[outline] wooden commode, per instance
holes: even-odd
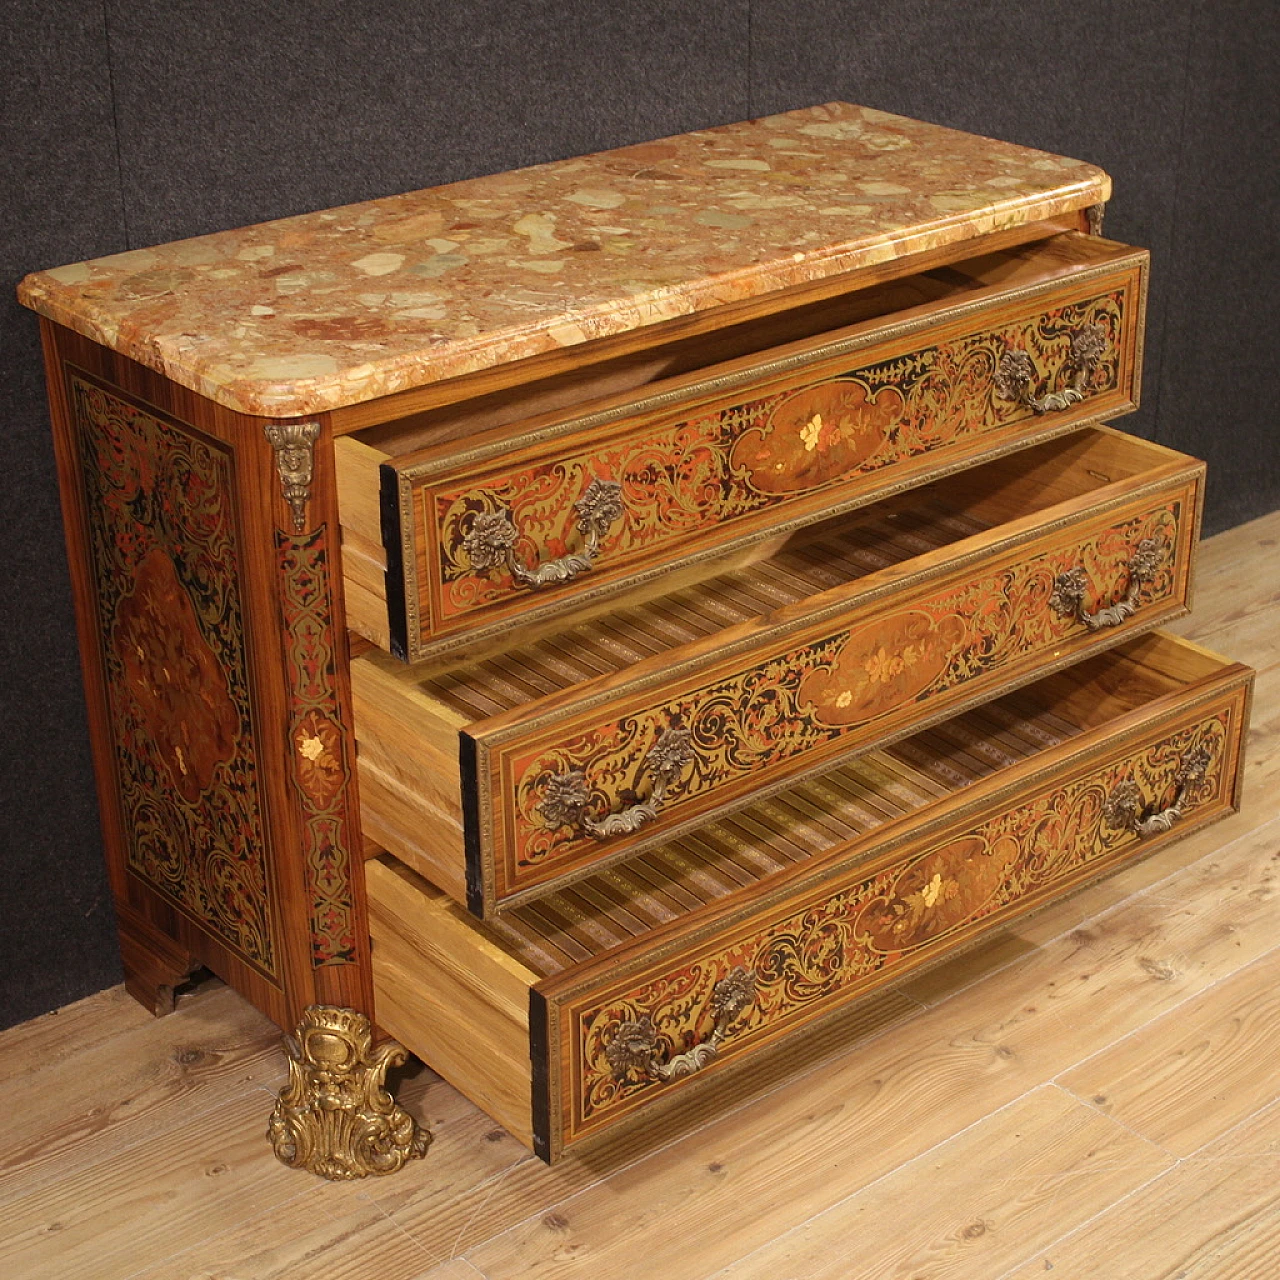
[[[281,1159],[335,1178],[394,1171],[429,1141],[381,1085],[404,1045],[547,1160],[783,1065],[825,1018],[992,929],[1237,808],[1252,672],[1155,629],[1190,606],[1204,482],[1203,464],[1103,425],[1139,400],[1148,254],[1100,237],[1110,180],[1094,166],[845,104],[833,104],[39,272],[19,292],[41,321],[103,821],[129,990],[159,1013],[194,967],[206,965],[296,1036],[269,1134]]]

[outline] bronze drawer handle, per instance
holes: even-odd
[[[1124,594],[1113,604],[1090,613],[1085,607],[1084,598],[1089,582],[1083,567],[1079,566],[1056,577],[1050,603],[1059,616],[1074,616],[1091,631],[1120,625],[1138,610],[1141,588],[1153,578],[1165,558],[1166,546],[1154,539],[1142,539],[1127,564],[1127,584]]]
[[[1198,744],[1183,754],[1173,780],[1176,789],[1172,805],[1162,810],[1154,811],[1145,803],[1139,786],[1133,779],[1126,779],[1115,786],[1104,805],[1103,816],[1110,826],[1126,829],[1141,837],[1156,835],[1169,831],[1182,816],[1191,794],[1203,779],[1211,758],[1208,748],[1203,744]]]
[[[643,768],[652,777],[652,789],[647,800],[639,801],[620,811],[596,815],[586,811],[592,795],[583,770],[573,770],[554,775],[548,781],[546,794],[535,808],[552,828],[575,827],[598,841],[633,833],[656,818],[669,790],[679,779],[681,772],[694,757],[688,729],[669,727],[662,731],[644,758]]]
[[[519,585],[536,588],[569,582],[591,569],[599,551],[600,540],[623,514],[622,486],[618,481],[596,479],[592,480],[574,506],[577,517],[577,527],[584,539],[583,550],[528,567],[516,557],[515,546],[519,532],[508,509],[477,513],[462,542],[474,573],[482,573],[504,564]]]
[[[605,1046],[605,1055],[612,1069],[615,1080],[622,1082],[634,1070],[659,1081],[666,1082],[690,1075],[706,1067],[715,1059],[731,1025],[755,998],[755,975],[741,966],[737,966],[713,988],[708,1008],[714,1020],[713,1030],[707,1038],[689,1049],[664,1061],[657,1032],[649,1015],[622,1023],[613,1039]]]
[[[1000,359],[994,380],[997,391],[1002,397],[1022,403],[1038,414],[1064,409],[1084,399],[1088,382],[1101,357],[1108,347],[1108,340],[1102,325],[1086,324],[1073,333],[1064,371],[1070,371],[1069,381],[1061,390],[1047,392],[1041,397],[1034,396],[1033,389],[1036,379],[1036,370],[1029,354],[1022,350],[1008,350]]]

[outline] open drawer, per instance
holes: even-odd
[[[803,1028],[892,980],[951,954],[980,935],[1237,807],[1252,674],[1189,643],[1157,633],[1135,639],[890,746],[842,764],[618,867],[482,925],[390,856],[367,863],[377,1022],[548,1161],[614,1126],[639,1121],[718,1074],[741,1070]]]
[[[835,758],[886,741],[1185,611],[1201,502],[1202,463],[1107,428],[1088,428],[761,546],[762,558],[737,570],[463,667],[406,666],[375,651],[353,661],[352,676],[364,828],[369,836],[483,917],[785,784]]]
[[[384,648],[412,662],[498,633],[514,619],[527,626],[787,528],[843,510],[1092,419],[1123,413],[1137,404],[1148,254],[1106,240],[1070,233],[979,257],[596,368],[587,381],[533,388],[384,424],[335,442],[349,625]]]

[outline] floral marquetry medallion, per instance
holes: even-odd
[[[760,493],[780,495],[806,491],[826,484],[861,467],[882,446],[906,409],[906,398],[895,385],[874,390],[860,379],[850,378],[809,386],[780,401],[764,421],[745,432],[731,447],[728,465]]]
[[[636,977],[619,976],[562,1009],[574,1073],[566,1099],[567,1142],[639,1104],[661,1081],[651,1073],[618,1070],[617,1036],[637,1025],[652,1029],[651,1038],[662,1056],[687,1053],[710,1033],[707,1011],[717,985],[740,970],[752,979],[753,998],[738,1015],[722,1053],[765,1041],[878,984],[895,965],[908,965],[935,947],[949,949],[996,917],[1016,913],[1136,851],[1142,837],[1114,819],[1109,799],[1127,787],[1136,787],[1158,810],[1179,790],[1187,812],[1207,812],[1228,799],[1232,784],[1236,707],[1214,710],[1181,729],[993,815],[962,832],[864,872],[865,859],[848,857],[838,875],[812,887],[817,896],[800,906],[794,893],[727,930],[705,949]],[[1191,757],[1199,763],[1190,786],[1179,771]]]
[[[797,696],[802,705],[812,705],[817,720],[826,725],[856,724],[876,716],[918,696],[938,681],[958,647],[965,641],[968,629],[959,611],[935,617],[924,612],[907,610],[879,624],[851,632],[831,666],[808,673],[800,683]]]
[[[215,440],[152,412],[78,374],[68,374],[85,495],[117,779],[129,869],[257,970],[273,978],[277,974],[258,761],[251,714],[230,452]]]

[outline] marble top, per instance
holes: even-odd
[[[1109,177],[1092,165],[848,104],[832,103],[591,155],[137,250],[31,274],[18,287],[23,304],[225,406],[257,416],[288,417],[322,412],[879,263],[1030,221],[1057,216],[1109,198]]]

